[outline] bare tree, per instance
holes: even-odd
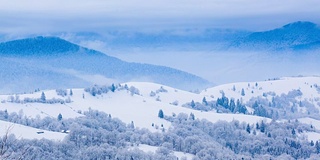
[[[17,142],[17,139],[11,137],[10,139],[11,133],[10,135],[12,128],[13,130],[13,125],[10,125],[5,131],[5,133],[1,139],[0,137],[0,158],[1,160],[12,159],[22,160],[25,154],[29,151],[31,146],[30,145],[26,146],[22,146],[22,148],[20,148],[18,147],[20,153],[17,155],[13,156],[12,153],[16,152],[11,148],[13,144]]]
[[[8,153],[9,147],[10,149],[9,135],[13,127],[13,125],[9,126],[6,130],[4,135],[1,139],[0,144],[0,159],[9,159],[7,158],[11,156],[10,155],[12,154]]]

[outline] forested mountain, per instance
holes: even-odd
[[[47,89],[73,87],[83,87],[90,84],[101,83],[131,81],[150,81],[185,89],[192,89],[201,88],[208,86],[209,82],[197,76],[168,67],[136,63],[129,63],[114,57],[109,56],[100,52],[81,47],[56,37],[37,37],[0,43],[0,48],[1,62],[0,67],[3,68],[0,72],[1,77],[0,82],[6,86],[0,90],[3,92],[16,92],[31,91],[38,88]]]
[[[318,25],[311,22],[303,22],[299,21],[285,25],[282,27],[267,31],[260,32],[256,32],[249,34],[249,35],[234,41],[230,48],[239,48],[253,50],[258,50],[260,49],[272,51],[287,51],[310,50],[320,49],[320,28]]]

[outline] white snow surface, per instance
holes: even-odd
[[[299,122],[312,125],[314,128],[319,130],[320,128],[320,120],[317,120],[312,118],[306,117],[307,118],[302,118],[298,119]]]
[[[320,141],[320,133],[314,132],[306,132],[308,133],[304,133],[307,137],[308,141],[313,141],[315,144],[316,141]]]
[[[155,153],[158,148],[159,147],[153,146],[152,146],[144,144],[140,144],[138,147],[138,149],[139,149],[143,151],[148,153],[149,152]],[[183,157],[187,158],[187,160],[191,160],[194,156],[194,155],[187,153],[180,152],[176,151],[173,152],[173,153],[177,158],[181,159]]]
[[[43,130],[30,127],[22,125],[9,122],[3,121],[0,120],[0,136],[4,136],[6,133],[13,134],[14,134],[16,138],[21,139],[41,139],[43,138],[58,141],[62,141],[65,137],[68,134],[63,133],[47,131],[48,130]]]

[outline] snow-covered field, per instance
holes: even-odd
[[[147,145],[143,144],[140,144],[137,148],[145,152],[150,152],[155,153],[157,151],[158,147],[154,146]],[[184,157],[188,160],[191,160],[194,156],[194,155],[187,153],[180,152],[174,151],[173,153],[177,158],[182,159],[180,158]]]
[[[310,141],[317,142],[315,141],[320,141],[320,133],[312,132],[308,132],[304,134],[306,135],[308,140]]]
[[[3,136],[7,134],[7,133],[12,134],[14,134],[16,138],[21,139],[41,139],[43,138],[52,140],[61,141],[64,139],[67,134],[65,133],[53,132],[45,130],[38,129],[22,125],[9,122],[3,121],[0,120],[0,136]]]
[[[302,118],[298,119],[299,121],[300,122],[312,125],[314,127],[317,129],[320,129],[320,121],[315,119],[306,117],[307,118]]]
[[[68,95],[64,97],[57,95],[56,90],[51,90],[43,91],[47,99],[56,98],[66,99],[71,98],[71,103],[62,104],[58,103],[54,104],[32,103],[13,103],[9,101],[11,95],[0,95],[0,110],[7,110],[9,114],[13,112],[22,113],[28,117],[44,117],[48,116],[56,118],[60,112],[64,118],[70,118],[82,116],[81,112],[86,111],[90,108],[104,112],[118,118],[128,124],[133,122],[135,127],[146,128],[152,131],[160,131],[162,125],[167,130],[171,125],[171,123],[158,117],[159,109],[163,110],[164,114],[170,116],[174,114],[184,113],[188,114],[193,113],[195,118],[204,119],[214,122],[221,120],[229,121],[236,120],[253,124],[262,120],[269,123],[271,120],[267,118],[257,116],[240,114],[227,114],[217,113],[213,111],[205,112],[182,107],[182,105],[191,101],[202,102],[203,96],[208,100],[215,100],[220,97],[222,90],[227,97],[232,97],[236,99],[240,99],[244,102],[248,101],[251,97],[261,96],[266,92],[274,92],[278,95],[289,92],[294,89],[299,89],[304,94],[298,98],[305,99],[311,102],[319,108],[318,101],[320,97],[319,91],[314,85],[320,82],[320,77],[296,77],[294,78],[282,78],[278,80],[255,82],[248,82],[227,84],[207,89],[198,94],[185,91],[158,84],[143,82],[130,82],[126,83],[129,87],[133,86],[139,90],[140,94],[131,95],[129,91],[124,90],[93,96],[82,89],[73,89],[73,96]],[[42,91],[29,94],[24,94],[18,95],[19,99],[30,98],[40,98]],[[320,121],[309,118],[305,119],[300,119],[301,122],[314,125],[318,130],[320,127]],[[241,94],[242,87],[246,93],[243,97]],[[19,138],[19,133],[26,133],[25,132],[15,132]],[[155,92],[151,97],[150,92]],[[173,102],[177,103],[175,106]]]

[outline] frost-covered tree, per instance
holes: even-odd
[[[177,106],[179,105],[179,101],[176,100],[171,103],[171,104]]]
[[[195,115],[192,113],[190,113],[189,118],[189,120],[195,120]]]
[[[4,112],[3,116],[5,120],[9,118],[9,115],[7,109],[5,109]]]
[[[136,95],[134,94],[139,95],[140,93],[139,89],[134,87],[135,86],[131,86],[129,89],[131,96]]]
[[[63,97],[67,95],[67,90],[65,89],[56,89],[57,96],[58,95]]]
[[[165,89],[163,88],[165,87],[161,86],[160,89],[156,90],[156,93],[165,92],[163,93],[169,92]]]
[[[155,97],[156,95],[157,94],[153,91],[151,91],[149,95],[151,97]]]

